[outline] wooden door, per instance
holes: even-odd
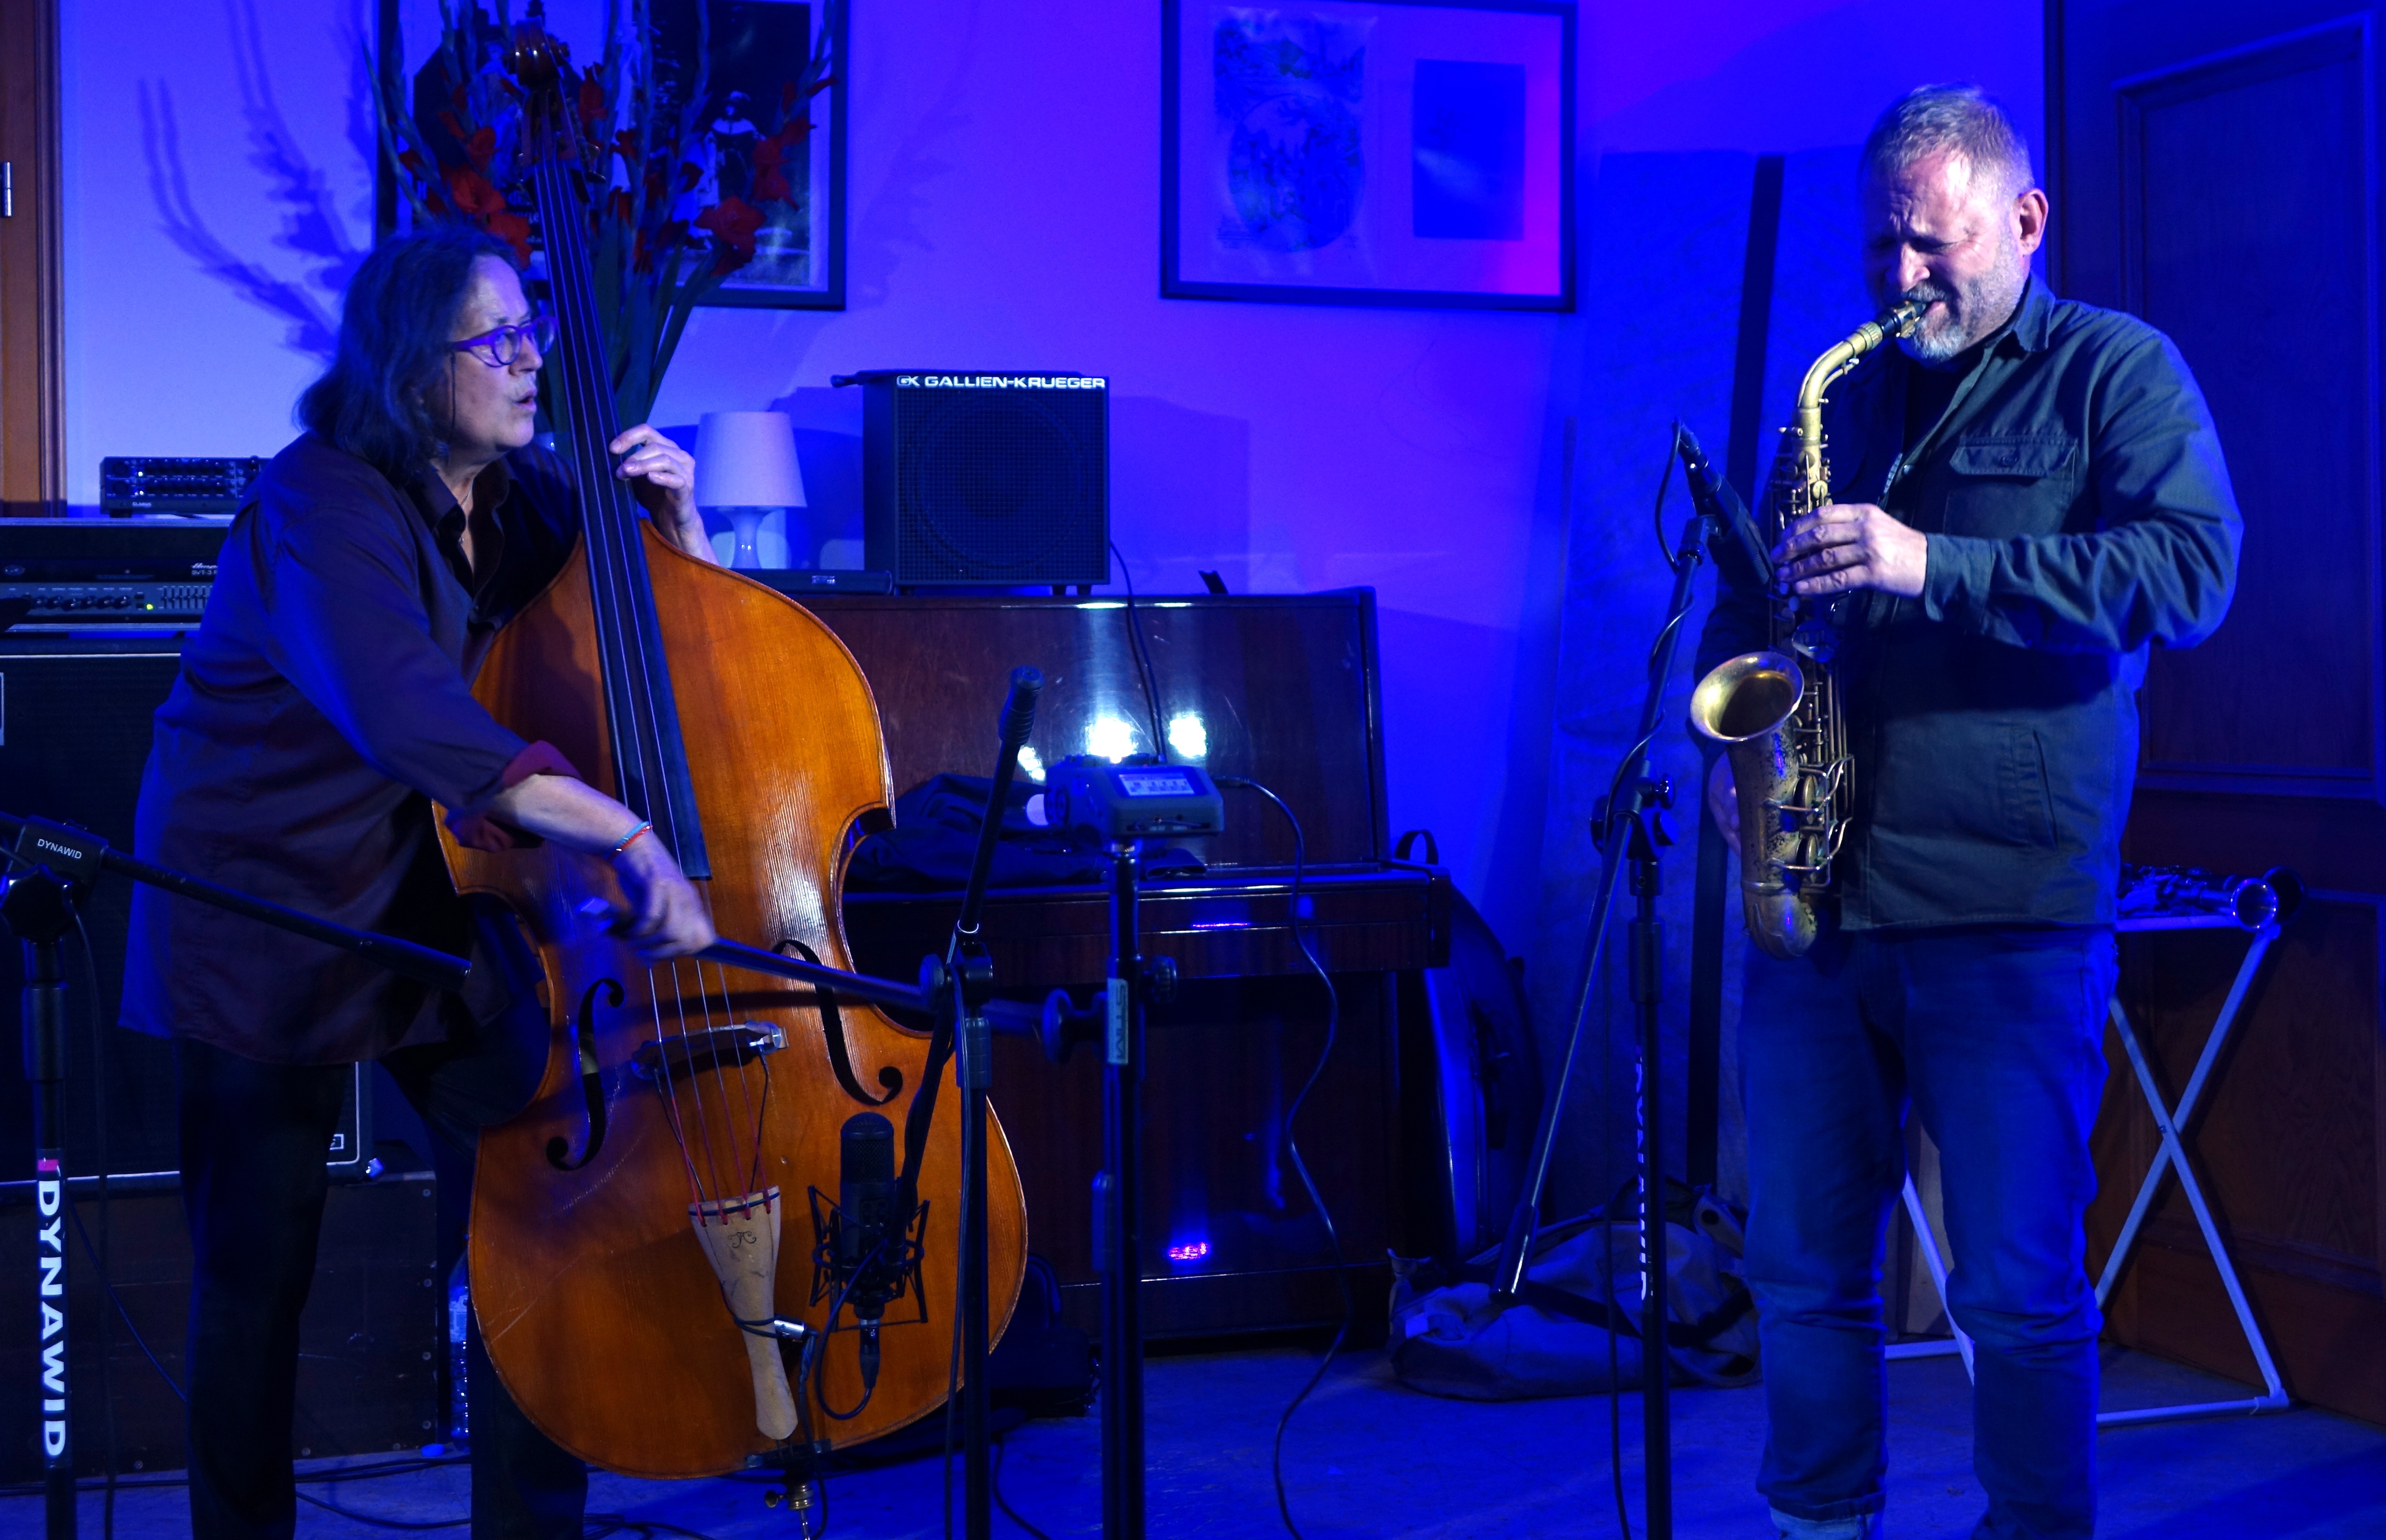
[[[2386,921],[2386,658],[2381,658],[2379,10],[2333,0],[2268,0],[2265,5],[2053,1],[2049,7],[2049,168],[2054,201],[2051,273],[2059,294],[2138,313],[2173,337],[2208,394],[2247,524],[2239,589],[2228,623],[2200,649],[2155,657],[2144,692],[2140,787],[2124,849],[2129,858],[2244,873],[2284,863],[2304,875],[2315,899],[2274,950],[2188,1137],[2194,1162],[2292,1395],[2344,1412],[2386,1422],[2386,1308],[2380,1270],[2386,1201],[2386,1037],[2381,1037],[2381,923]],[[2255,1370],[2174,1182],[2107,1311],[2121,1340],[2252,1382]],[[2125,941],[2122,992],[2173,1098],[2184,1083],[2243,948],[2224,932]],[[2111,1082],[2097,1143],[2103,1194],[2091,1215],[2091,1255],[2101,1262],[2155,1148],[2152,1122],[2125,1071]]]
[[[57,31],[56,0],[0,0],[0,501],[7,517],[63,515],[63,444],[58,269]]]

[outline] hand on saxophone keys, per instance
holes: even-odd
[[[1928,557],[1928,538],[1874,504],[1830,504],[1794,521],[1771,553],[1779,581],[1800,596],[1825,596],[1868,587],[1909,598],[1921,595]]]

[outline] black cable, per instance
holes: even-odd
[[[1337,1228],[1300,1150],[1294,1123],[1329,1060],[1338,1033],[1339,995],[1302,929],[1300,889],[1305,865],[1305,839],[1298,818],[1281,796],[1262,783],[1246,777],[1218,777],[1219,785],[1252,790],[1275,804],[1289,821],[1295,837],[1294,872],[1289,899],[1291,926],[1297,945],[1325,988],[1328,1004],[1325,1042],[1316,1062],[1286,1113],[1283,1125],[1287,1156],[1325,1231],[1343,1306],[1343,1319],[1312,1375],[1282,1411],[1275,1434],[1271,1467],[1280,1518],[1295,1540],[1304,1540],[1290,1513],[1282,1475],[1283,1444],[1290,1418],[1317,1386],[1346,1340],[1355,1319],[1355,1305]]]
[[[1156,674],[1149,658],[1147,644],[1139,622],[1135,589],[1123,554],[1113,540],[1110,545],[1111,553],[1117,558],[1126,595],[1126,617],[1139,680],[1146,703],[1154,755],[1162,762],[1168,762],[1169,750],[1157,704]]]
[[[798,1359],[795,1399],[798,1420],[797,1434],[804,1441],[806,1485],[810,1488],[816,1510],[816,1523],[803,1521],[801,1540],[819,1540],[827,1531],[829,1505],[823,1448],[812,1433],[810,1396],[817,1359],[824,1348],[826,1333],[811,1334],[805,1341]]]
[[[135,1343],[170,1390],[187,1406],[189,1396],[149,1347],[132,1321],[112,1282],[102,1269],[98,1273],[103,1288]],[[100,1269],[100,1257],[82,1222],[80,1208],[69,1192],[63,1200],[85,1251],[96,1270]]]
[[[345,1468],[311,1477],[299,1478],[305,1484],[335,1485],[349,1482],[415,1473],[423,1470],[467,1463],[470,1456],[461,1455],[449,1457],[417,1457]],[[120,1489],[176,1488],[189,1485],[187,1474],[119,1481]],[[0,1485],[0,1498],[40,1496],[47,1490],[43,1484]],[[100,1492],[100,1477],[77,1482],[78,1492]]]
[[[710,1535],[659,1520],[634,1520],[622,1514],[584,1514],[584,1540],[606,1540],[616,1534],[634,1533],[648,1540],[659,1533],[686,1537],[690,1540],[711,1540]]]
[[[997,1442],[992,1471],[992,1489],[995,1501],[1003,1513],[1036,1540],[1051,1540],[1050,1536],[1025,1519],[1011,1507],[1002,1493],[999,1481],[1002,1459],[1008,1443]]]
[[[953,1327],[948,1348],[948,1394],[944,1410],[941,1511],[946,1540],[952,1536],[952,1465],[960,1379],[965,1267],[955,1266]],[[963,1247],[960,1238],[966,1235],[971,1220],[970,1183],[965,1179],[959,1183],[957,1248]],[[962,1139],[970,1139],[969,1119],[964,1112]],[[973,1394],[986,1395],[986,1386],[970,1386]],[[970,1164],[965,1155],[962,1163],[965,1171]]]
[[[1668,567],[1672,567],[1673,556],[1663,518],[1663,510],[1672,470],[1679,452],[1684,433],[1684,425],[1678,420],[1675,423],[1652,511],[1652,524],[1660,550]]]
[[[333,1502],[314,1496],[302,1490],[296,1490],[294,1495],[301,1501],[354,1521],[376,1527],[406,1531],[430,1531],[462,1527],[471,1523],[471,1516],[445,1521],[406,1521],[374,1516],[345,1509]]]
[[[1609,1308],[1611,1318],[1606,1330],[1609,1377],[1608,1395],[1612,1487],[1623,1540],[1633,1540],[1633,1530],[1626,1505],[1622,1461],[1618,1330],[1621,1323],[1620,1301],[1614,1284],[1614,1205],[1612,1199],[1604,1207],[1600,1226],[1606,1264],[1601,1303]],[[1598,1131],[1599,1147],[1602,1161],[1610,1146],[1613,1129],[1613,1087],[1599,1098]],[[1601,1048],[1612,1042],[1613,995],[1602,992]]]
[[[101,1019],[95,961],[92,943],[79,906],[69,908],[78,936],[87,1030],[92,1044],[94,1095],[93,1103],[100,1236],[95,1260],[100,1278],[107,1280],[112,1251],[112,1216],[109,1183],[110,1152],[107,1114],[107,1084],[105,1031]],[[112,1331],[106,1311],[101,1312],[99,1327],[100,1393],[103,1404],[103,1471],[105,1482],[103,1510],[103,1540],[112,1540],[120,1446],[112,1388]]]
[[[1632,1540],[1633,1531],[1625,1494],[1621,1444],[1619,1350],[1614,1319],[1607,1333],[1608,1398],[1612,1485],[1623,1540]],[[1666,545],[1663,509],[1671,473],[1680,450],[1684,426],[1676,421],[1668,447],[1652,511],[1652,521],[1665,565],[1672,570],[1681,557]],[[1648,736],[1632,745],[1621,758],[1601,807],[1609,816],[1616,807],[1629,769],[1639,764],[1664,719],[1661,713]],[[1600,1226],[1606,1255],[1604,1302],[1614,1315],[1619,1303],[1614,1281],[1613,1202],[1602,1208]],[[1674,632],[1687,621],[1688,608],[1670,615],[1651,649],[1648,667],[1653,675]],[[1598,1145],[1602,1160],[1611,1146],[1613,1088],[1599,1099]],[[1602,1043],[1612,1041],[1612,999],[1602,993]],[[1611,822],[1600,828],[1600,845],[1603,855],[1618,833]],[[1613,858],[1623,859],[1623,851],[1616,850]]]
[[[1663,558],[1669,571],[1677,571],[1680,561],[1697,559],[1696,549],[1677,552],[1665,545],[1663,511],[1666,493],[1684,428],[1676,421],[1660,480],[1651,516]],[[1602,806],[1610,810],[1617,806],[1619,794],[1632,769],[1639,765],[1665,720],[1662,711],[1652,719],[1648,734],[1634,744],[1620,757]],[[1667,656],[1674,634],[1686,623],[1690,612],[1688,591],[1684,592],[1685,607],[1670,615],[1650,648],[1647,668],[1652,678]],[[1604,827],[1599,831],[1602,852],[1611,831]]]

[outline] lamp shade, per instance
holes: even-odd
[[[807,506],[790,421],[786,414],[766,411],[725,411],[705,413],[700,421],[697,455],[695,495],[698,507],[777,508]]]

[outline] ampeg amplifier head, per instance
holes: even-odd
[[[1097,583],[1109,582],[1107,379],[1075,374],[873,370],[832,380],[864,386],[865,563],[890,572],[898,587]]]

